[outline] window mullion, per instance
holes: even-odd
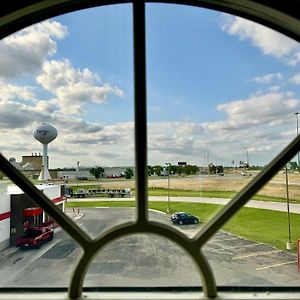
[[[134,103],[135,115],[135,162],[136,194],[137,216],[139,223],[145,223],[148,219],[147,186],[147,133],[146,98],[146,58],[145,25],[145,2],[140,0],[133,1],[133,10],[134,58],[134,91],[135,99]]]

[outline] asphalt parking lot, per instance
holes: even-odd
[[[296,254],[281,250],[269,245],[256,242],[246,239],[224,231],[220,231],[204,246],[203,250],[210,264],[212,265],[216,279],[217,285],[254,286],[297,286],[300,278],[300,272],[298,272],[297,258]],[[175,226],[179,230],[183,232],[191,238],[200,230],[202,224],[197,225]]]
[[[90,266],[84,282],[84,286],[115,287],[176,286],[197,286],[201,285],[199,273],[191,258],[185,254],[184,250],[174,243],[156,235],[137,234],[123,237],[105,246],[96,256]],[[214,271],[217,284],[227,286],[297,286],[300,278],[297,268],[297,257],[289,252],[279,250],[271,246],[258,243],[224,232],[220,230],[205,246],[203,250]],[[67,287],[72,273],[83,251],[67,234],[61,230],[56,232],[53,240],[38,249],[21,251],[17,251],[5,259],[0,259],[0,278],[2,287],[26,287],[30,286],[51,287]],[[81,208],[82,217],[76,220],[79,226],[94,238],[108,228],[128,220],[133,220],[135,213],[134,209],[126,208],[100,208]],[[180,226],[171,224],[168,215],[150,210],[150,220],[155,220],[173,226],[191,237],[201,228],[202,224]]]

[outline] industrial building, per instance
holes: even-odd
[[[15,246],[17,238],[23,235],[26,226],[32,227],[37,226],[51,218],[40,208],[18,187],[14,185],[1,184],[0,189],[0,250],[10,246]],[[53,185],[41,184],[35,186],[63,211],[65,210],[65,206],[64,185]]]

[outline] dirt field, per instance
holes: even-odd
[[[235,176],[231,175],[219,176],[212,175],[199,177],[200,176],[186,177],[170,177],[170,189],[178,189],[200,191],[233,191],[238,192],[256,175],[248,176],[243,176],[238,174]],[[286,179],[285,174],[281,173],[275,176],[258,194],[273,197],[279,197],[286,198]],[[288,189],[290,198],[300,200],[300,173],[288,173],[288,183],[289,181]],[[101,186],[104,188],[134,188],[135,182],[133,181],[113,181],[111,182],[101,182]],[[156,179],[149,178],[149,187],[164,188],[168,188],[168,177],[161,177]]]

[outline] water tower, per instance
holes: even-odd
[[[52,126],[46,123],[43,123],[35,129],[33,133],[34,138],[38,140],[42,145],[43,143],[43,159],[41,172],[39,176],[38,180],[47,180],[51,179],[51,177],[48,168],[48,144],[54,140],[57,136],[57,129]]]

